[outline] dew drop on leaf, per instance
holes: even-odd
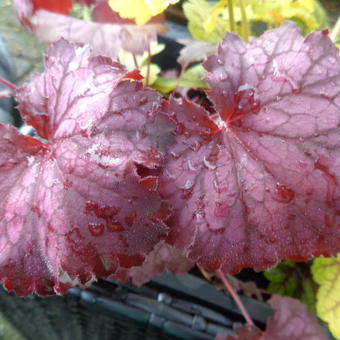
[[[121,232],[125,230],[125,228],[119,223],[115,221],[107,221],[107,230],[110,232]]]
[[[219,80],[222,81],[226,81],[228,78],[227,74],[223,72],[219,75]]]
[[[148,98],[146,96],[142,96],[144,97],[141,97],[139,101],[139,105],[144,105],[148,102]]]
[[[104,226],[103,224],[93,223],[89,223],[88,226],[88,228],[90,232],[92,235],[97,237],[102,235],[104,231]]]
[[[216,169],[217,165],[216,167],[216,164],[213,163],[208,160],[204,157],[203,162],[204,165],[207,169],[212,170]]]
[[[282,202],[286,203],[291,202],[295,195],[295,192],[292,190],[283,185],[277,184],[277,192],[279,196],[279,201]]]

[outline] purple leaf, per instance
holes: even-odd
[[[94,22],[89,22],[39,9],[30,19],[33,26],[34,33],[41,41],[50,43],[58,41],[61,37],[73,43],[88,44],[92,47],[94,54],[116,58],[121,47],[132,53],[141,54],[149,48],[150,41],[156,39],[157,33],[164,32],[164,25],[160,24],[148,24],[141,26],[129,24],[106,24]]]
[[[268,320],[266,330],[263,336],[263,340],[269,340],[273,339],[280,340],[326,340],[326,336],[317,320],[316,316],[306,310],[306,307],[296,299],[274,295],[269,301],[269,303],[275,311],[275,314]]]
[[[46,69],[43,74],[35,76],[31,82],[19,88],[16,98],[20,104],[19,108],[27,122],[36,128],[39,135],[37,139],[23,136],[10,126],[0,125],[0,191],[2,199],[0,210],[0,226],[2,230],[0,241],[0,279],[8,289],[13,289],[20,295],[26,295],[36,291],[41,294],[62,293],[70,286],[90,282],[98,276],[105,277],[115,272],[120,266],[128,267],[142,264],[145,255],[169,232],[165,223],[171,212],[169,205],[161,200],[156,190],[158,178],[154,176],[141,177],[138,173],[138,167],[155,168],[161,164],[164,151],[172,138],[165,138],[172,126],[165,119],[157,115],[161,97],[151,89],[144,88],[139,82],[122,79],[128,75],[120,65],[105,57],[92,57],[88,47],[73,46],[64,41],[60,41],[50,48],[45,61]]]
[[[295,299],[287,297],[274,296],[268,301],[275,311],[274,315],[267,320],[266,330],[263,332],[255,326],[245,325],[236,329],[236,336],[229,336],[226,334],[218,334],[216,338],[218,340],[246,340],[250,339],[259,340],[327,340],[326,336],[317,320],[316,316],[308,312],[302,303]]]
[[[188,254],[189,258],[212,270],[220,267],[227,273],[234,273],[245,267],[250,267],[260,270],[270,267],[282,259],[305,260],[321,254],[330,255],[340,252],[340,193],[339,188],[340,154],[340,98],[339,94],[340,76],[339,52],[324,32],[315,32],[303,38],[293,23],[288,22],[279,28],[265,33],[262,37],[253,39],[246,45],[235,34],[228,34],[215,57],[211,55],[205,65],[208,72],[207,79],[211,87],[208,94],[216,108],[216,114],[211,115],[201,107],[182,99],[172,99],[163,105],[163,109],[176,124],[177,143],[171,147],[170,152],[160,186],[163,196],[170,200],[176,210],[171,237],[174,244]]]
[[[167,269],[176,274],[185,274],[195,265],[190,261],[174,247],[164,242],[159,242],[152,251],[146,257],[142,265],[129,268],[121,268],[109,278],[123,282],[125,282],[131,279],[134,285],[139,286],[151,280],[160,274],[166,269]]]

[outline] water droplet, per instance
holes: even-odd
[[[276,96],[275,99],[276,103],[277,102],[281,100],[281,97],[280,96]]]
[[[307,168],[307,163],[301,160],[298,161],[300,167],[303,168]]]
[[[283,185],[277,184],[277,192],[279,196],[279,201],[285,203],[289,203],[294,198],[295,194],[296,193],[292,190]]]
[[[183,100],[180,96],[179,98],[176,98],[176,101],[178,105],[182,105],[183,104]]]
[[[219,58],[218,57],[217,62],[219,65],[223,65],[223,60]]]
[[[191,161],[192,160],[188,160],[187,162],[188,166],[188,169],[191,171],[197,171],[197,168],[194,166],[193,165]]]
[[[69,179],[66,179],[63,184],[64,185],[64,189],[66,190],[71,188],[73,184]]]
[[[300,89],[302,88],[293,88],[292,91],[293,94],[300,94],[302,90]]]
[[[251,109],[252,113],[255,114],[259,113],[261,109],[259,102],[256,102],[252,104]]]
[[[193,187],[194,183],[193,181],[189,180],[187,180],[183,186],[182,185],[181,189],[187,190]]]
[[[226,217],[229,213],[229,207],[226,203],[222,202],[215,202],[214,213],[215,216],[221,218]]]
[[[328,29],[324,29],[320,32],[325,36],[328,36],[329,32],[329,30]]]
[[[219,74],[219,80],[222,81],[226,81],[228,79],[228,75],[224,72],[223,72]]]
[[[196,140],[197,141],[195,141],[191,144],[189,146],[190,149],[194,151],[197,151],[200,147],[201,146],[200,142]]]
[[[148,103],[148,98],[146,96],[142,96],[139,100],[139,105],[146,105],[144,104]]]
[[[89,223],[88,226],[88,228],[90,232],[92,235],[97,237],[102,235],[104,231],[104,226],[103,224],[93,223]]]
[[[203,163],[206,168],[210,170],[215,170],[217,166],[216,165],[216,164],[211,163],[209,160],[208,161],[204,155]]]
[[[176,153],[172,151],[170,153],[173,158],[178,159],[180,156],[181,155]]]
[[[332,100],[335,98],[331,96],[326,93],[322,92],[319,93],[319,94],[321,98],[328,100]]]
[[[125,230],[125,228],[118,222],[112,220],[108,220],[107,223],[107,230],[110,232],[121,232]]]
[[[191,198],[193,194],[193,186],[192,188],[185,190],[184,191],[181,195],[180,197],[185,200],[187,200]]]

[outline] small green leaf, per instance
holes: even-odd
[[[191,88],[198,89],[196,88],[204,89],[208,88],[207,83],[201,79],[206,72],[202,65],[198,64],[193,66],[189,68],[184,72],[180,81],[178,82],[177,78],[175,79],[167,79],[163,77],[158,77],[154,83],[153,82],[153,87],[162,93],[166,94],[174,90],[177,85],[183,87]]]
[[[296,298],[303,302],[307,307],[309,311],[315,312],[316,292],[316,286],[312,279],[309,268],[309,264],[305,263],[295,263],[289,260],[287,260],[282,262],[276,267],[264,272],[265,277],[270,281],[267,289],[270,293],[274,293],[282,295]]]

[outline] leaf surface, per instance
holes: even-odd
[[[151,41],[156,39],[156,34],[164,31],[164,25],[160,24],[149,24],[142,26],[127,24],[106,24],[94,22],[90,22],[42,10],[38,10],[30,20],[34,28],[34,33],[41,41],[50,43],[58,41],[60,38],[64,38],[70,42],[82,44],[90,44],[95,54],[116,58],[121,48],[133,53],[140,54],[147,50]]]
[[[175,207],[176,217],[173,224],[172,241],[179,248],[186,251],[190,259],[210,269],[222,268],[225,273],[234,273],[247,266],[260,271],[272,266],[282,259],[307,260],[314,256],[335,254],[340,248],[340,192],[339,187],[340,147],[339,131],[340,113],[340,67],[338,51],[324,32],[315,32],[303,38],[293,23],[287,23],[277,29],[268,31],[261,37],[253,39],[247,46],[235,35],[229,33],[221,45],[217,55],[209,57],[205,65],[208,72],[206,78],[211,88],[207,93],[217,112],[211,115],[200,106],[182,99],[172,99],[163,105],[163,109],[176,124],[177,142],[171,148],[160,186],[162,193]]]
[[[216,338],[222,340],[246,340],[250,339],[263,340],[326,340],[326,336],[318,322],[316,317],[311,313],[307,312],[305,306],[297,300],[287,297],[273,296],[269,301],[269,303],[275,311],[273,316],[268,319],[266,329],[264,332],[253,326],[246,325],[237,329],[236,336],[229,336],[221,334]]]
[[[107,58],[92,56],[89,48],[71,45],[62,39],[50,48],[45,61],[46,70],[17,91],[16,98],[20,103],[19,108],[27,122],[36,128],[39,136],[35,138],[23,136],[10,126],[0,125],[0,189],[2,200],[0,211],[0,227],[2,231],[0,239],[0,266],[1,280],[8,289],[13,289],[20,295],[26,295],[35,291],[41,294],[62,293],[70,286],[92,282],[97,276],[106,277],[114,272],[121,266],[128,267],[142,264],[145,255],[169,232],[165,223],[171,211],[169,205],[160,199],[157,190],[158,178],[154,176],[143,176],[138,174],[138,167],[155,168],[161,164],[164,151],[172,139],[166,137],[171,127],[168,122],[157,114],[161,98],[152,90],[143,87],[141,83],[123,79],[130,76],[120,65]]]
[[[312,266],[312,272],[314,279],[320,286],[317,295],[317,305],[316,303],[317,314],[321,319],[327,322],[332,333],[337,339],[340,339],[340,327],[339,323],[340,317],[340,294],[339,296],[340,288],[340,254],[336,258],[327,258],[321,257],[314,260]]]
[[[121,268],[109,278],[123,282],[130,280],[132,280],[133,284],[140,286],[156,277],[166,269],[176,274],[185,274],[195,265],[175,248],[161,240],[146,257],[142,265],[129,268]]]

